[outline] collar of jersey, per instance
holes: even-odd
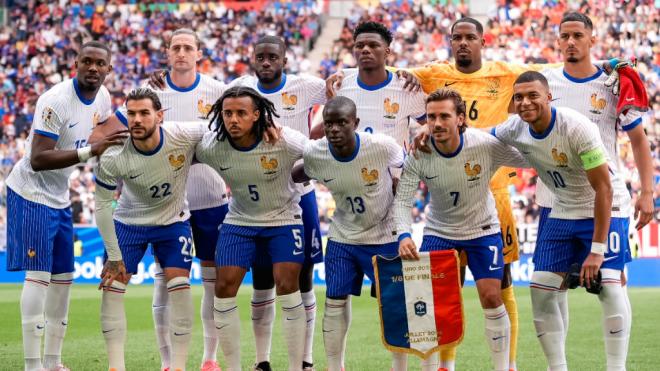
[[[156,148],[150,151],[146,152],[144,152],[137,148],[134,143],[132,139],[131,138],[131,143],[132,143],[135,150],[139,153],[145,156],[151,156],[157,153],[162,147],[165,139],[162,127],[163,126],[159,127],[160,135],[160,141]]]
[[[170,77],[169,71],[166,75],[166,81],[169,87],[174,90],[178,92],[188,92],[194,90],[198,85],[201,79],[201,75],[198,73],[196,74],[196,78],[193,84],[187,88],[183,88],[176,86],[173,82]]]
[[[260,82],[257,83],[257,87],[260,93],[267,94],[271,94],[275,93],[279,91],[284,87],[286,83],[287,77],[285,73],[282,73],[281,78],[281,83],[276,87],[272,89],[267,89],[262,86]]]
[[[593,74],[593,75],[582,79],[576,78],[568,74],[565,69],[562,69],[563,74],[566,78],[572,82],[577,83],[585,83],[593,80],[599,77],[603,72],[603,70],[597,66],[596,65],[597,71],[597,72]]]
[[[240,147],[234,143],[230,136],[228,135],[227,134],[227,139],[230,145],[236,150],[243,152],[247,152],[252,150],[258,146],[261,141],[261,138],[257,138],[257,139],[254,144],[253,144],[248,147]]]
[[[387,78],[382,82],[375,85],[368,85],[361,81],[358,75],[357,79],[357,83],[359,87],[365,90],[372,91],[374,91],[382,88],[386,86],[391,82],[393,75],[388,69],[387,72]]]
[[[550,134],[554,127],[556,118],[556,110],[553,106],[551,109],[551,119],[550,123],[548,127],[543,133],[539,134],[535,133],[532,129],[531,124],[529,127],[529,132],[532,137],[536,139],[543,139],[547,137]]]
[[[433,146],[439,155],[445,158],[452,158],[458,155],[461,151],[463,147],[464,143],[464,136],[462,132],[460,135],[460,142],[458,147],[454,152],[449,154],[445,154],[440,151],[436,145],[435,141],[431,136],[431,141],[433,145]]]
[[[77,78],[73,78],[73,86],[76,94],[79,99],[82,103],[86,105],[90,105],[94,102],[95,98],[95,97],[90,100],[84,98],[80,90],[79,84]]]
[[[360,136],[356,133],[355,132],[356,141],[356,145],[354,150],[352,154],[346,157],[341,157],[337,154],[334,151],[332,146],[329,142],[328,147],[334,159],[340,162],[349,162],[353,160],[357,155],[359,151],[360,147]]]

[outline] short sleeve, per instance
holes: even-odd
[[[493,160],[494,170],[502,166],[507,166],[517,168],[529,168],[530,166],[524,156],[516,149],[494,138],[494,142],[492,146],[492,156]]]
[[[116,175],[114,173],[115,168],[113,158],[105,154],[101,156],[101,157],[97,166],[95,170],[95,180],[96,184],[106,189],[114,191],[117,187]]]
[[[395,168],[402,168],[405,160],[405,152],[402,147],[397,144],[395,140],[389,137],[383,136],[383,142],[387,149],[388,157],[388,167]]]
[[[411,112],[410,116],[414,118],[419,122],[422,122],[426,120],[426,96],[423,91],[418,91],[420,92],[414,93],[411,97]]]
[[[305,174],[309,177],[313,179],[318,179],[317,168],[316,163],[317,165],[317,148],[316,141],[309,140],[305,145],[303,151],[303,156],[304,168]]]
[[[600,147],[604,148],[600,134],[597,126],[586,117],[576,113],[577,115],[571,117],[577,124],[573,125],[569,133],[569,137],[572,148],[576,154],[580,155]]]
[[[99,108],[100,112],[99,122],[104,122],[113,114],[110,93],[106,90],[108,89],[103,88],[102,101]]]
[[[116,111],[114,113],[117,118],[124,126],[128,127],[127,110],[125,103],[122,106],[118,107]]]
[[[309,139],[301,133],[295,130],[291,129],[287,127],[283,127],[282,133],[288,155],[294,160],[298,160],[302,158],[304,148]]]
[[[325,89],[325,82],[324,80],[314,76],[305,76],[305,90],[309,97],[309,105],[325,104],[327,99]]]
[[[63,113],[56,101],[51,101],[50,96],[47,96],[38,100],[34,115],[34,118],[32,126],[35,133],[55,140],[58,140],[61,127],[64,121],[62,115]]]
[[[621,129],[624,131],[629,131],[642,124],[643,124],[643,118],[645,113],[634,109],[629,109],[626,113],[619,116],[620,120]]]
[[[503,123],[492,128],[490,132],[492,135],[502,142],[508,145],[513,145],[514,141],[515,134],[518,126],[518,117],[517,115],[510,118]]]

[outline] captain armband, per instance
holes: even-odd
[[[607,158],[605,153],[601,147],[598,147],[581,154],[580,156],[584,170],[590,170],[595,168],[607,162]]]

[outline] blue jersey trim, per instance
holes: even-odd
[[[252,150],[258,146],[261,141],[261,138],[257,138],[256,142],[253,144],[247,147],[241,147],[235,144],[229,135],[227,135],[227,139],[231,146],[236,150],[243,152],[247,152]]]
[[[597,67],[597,72],[591,76],[584,78],[576,78],[568,74],[564,68],[562,71],[564,76],[570,81],[576,83],[585,83],[593,80],[599,77],[603,72],[602,68]]]
[[[328,142],[328,147],[334,159],[340,162],[349,162],[353,160],[357,155],[359,151],[360,147],[360,136],[356,133],[355,132],[356,144],[355,148],[352,154],[346,157],[341,157],[337,154],[334,151],[332,145]]]
[[[391,82],[393,75],[390,71],[386,71],[387,73],[387,78],[382,82],[378,84],[374,85],[368,85],[361,81],[358,75],[357,79],[357,83],[359,87],[365,90],[372,91],[374,91],[382,88],[386,86]]]
[[[77,78],[73,78],[73,86],[77,96],[82,103],[86,105],[91,105],[94,101],[96,96],[90,100],[86,99],[82,96]]]
[[[151,156],[155,154],[162,148],[164,141],[165,138],[162,127],[159,128],[160,134],[160,141],[156,148],[150,151],[144,152],[137,148],[134,143],[132,139],[131,140],[133,146],[137,152],[143,155],[147,156]]]
[[[412,238],[411,234],[406,232],[399,235],[398,240],[399,242],[406,238]]]
[[[272,89],[267,89],[262,86],[260,82],[257,83],[257,87],[259,91],[260,92],[264,94],[272,94],[277,92],[281,90],[285,86],[287,79],[287,75],[283,72],[281,76],[281,81],[279,85],[276,87]]]
[[[115,189],[116,191],[117,186],[115,186],[109,185],[101,181],[97,178],[95,178],[95,182],[99,185],[108,190],[114,191]]]
[[[551,109],[551,119],[550,123],[548,127],[543,133],[539,134],[533,131],[531,125],[529,127],[529,132],[532,137],[539,140],[544,139],[550,134],[554,127],[556,119],[556,110],[553,106]]]
[[[452,158],[459,154],[461,151],[463,147],[464,143],[464,138],[462,132],[460,135],[460,142],[458,147],[454,152],[449,154],[445,154],[440,151],[436,145],[435,141],[432,137],[431,140],[433,146],[439,155],[445,158]]]
[[[496,127],[492,127],[494,128],[491,128],[490,133],[492,136],[497,137],[496,132]]]
[[[49,132],[35,129],[34,131],[36,135],[37,134],[53,139],[57,141],[59,139],[59,135]]]
[[[622,126],[622,130],[625,131],[629,131],[633,129],[642,123],[642,117],[638,117],[638,118],[629,124],[628,125]]]
[[[124,126],[128,127],[128,121],[126,117],[118,110],[116,110],[115,113],[115,115],[118,119]]]
[[[198,73],[196,74],[196,78],[193,84],[190,86],[186,88],[179,87],[174,84],[170,77],[170,73],[166,73],[166,81],[169,87],[174,90],[178,92],[188,92],[194,90],[198,85],[201,79],[201,75]]]

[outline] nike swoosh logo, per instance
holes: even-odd
[[[496,337],[493,337],[492,340],[495,341],[499,340],[500,339],[505,338],[505,336],[500,336]]]
[[[434,179],[438,177],[438,175],[432,177],[426,176],[424,177],[428,180]]]
[[[489,270],[492,271],[498,270],[503,268],[501,267],[495,267],[489,266]]]
[[[609,333],[611,334],[615,334],[619,333],[623,331],[623,329],[619,329],[621,330],[614,331],[610,330]]]
[[[322,329],[322,332],[327,333],[335,331],[333,330],[328,330]]]
[[[532,152],[526,151],[520,151],[524,154],[529,154]]]
[[[131,179],[135,179],[140,176],[144,174],[142,172],[141,174],[136,175],[132,175],[128,177]]]
[[[547,333],[540,333],[542,334],[538,334],[537,337],[538,338],[539,338],[545,335]]]
[[[318,255],[319,253],[320,255],[320,251],[315,251],[317,252],[313,252],[311,255],[312,258]]]
[[[62,321],[61,324],[63,326],[67,326],[68,324],[66,321]]]
[[[444,86],[446,87],[450,86],[454,84],[456,84],[456,82],[453,82],[449,83],[445,82]]]
[[[174,335],[177,336],[182,336],[190,334],[191,333],[180,333],[174,332]]]
[[[229,325],[230,324],[226,324],[220,327],[218,327],[216,326],[217,331],[218,330],[221,330]]]
[[[296,320],[300,318],[300,317],[291,318],[287,317],[286,316],[286,320],[289,321]]]
[[[618,258],[618,256],[611,256],[603,259],[604,263],[606,261],[612,260]]]
[[[323,181],[326,183],[328,183],[334,180],[334,178],[329,179],[325,179],[324,177]]]
[[[294,256],[295,255],[299,255],[303,253],[303,251],[293,251]]]
[[[634,97],[628,97],[630,98],[626,98],[626,101],[630,102],[634,101]]]
[[[225,167],[227,168],[220,167],[220,171],[225,171],[232,168],[233,167]]]
[[[192,260],[192,258],[184,258],[184,260],[183,258],[184,262],[191,262]]]
[[[72,128],[78,125],[80,123],[78,122],[77,122],[73,124],[69,124],[68,127],[68,128]]]
[[[40,329],[44,329],[45,326],[41,325],[36,325],[36,328],[40,330]]]
[[[102,330],[103,335],[104,334],[108,333],[112,331],[114,331],[114,329],[109,329],[111,330]]]

